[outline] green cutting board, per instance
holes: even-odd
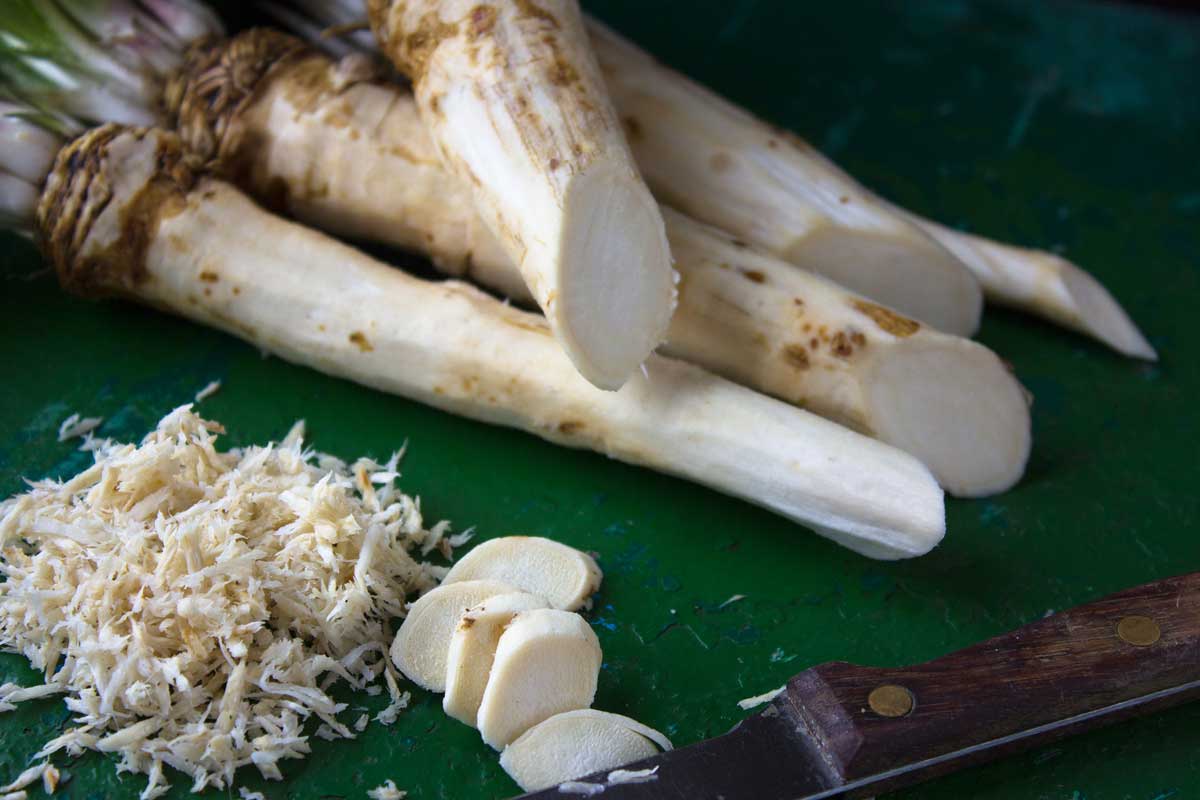
[[[704,489],[515,432],[463,420],[281,362],[227,336],[129,304],[84,302],[61,294],[28,242],[7,236],[0,251],[0,492],[19,492],[22,479],[71,474],[88,460],[54,438],[58,423],[71,412],[105,416],[104,435],[133,438],[214,378],[223,388],[200,408],[229,427],[229,446],[281,437],[296,418],[307,418],[314,445],[344,457],[387,454],[407,441],[403,486],[421,496],[426,514],[489,537],[512,533],[543,534],[598,553],[606,578],[591,620],[606,652],[596,707],[633,715],[684,745],[728,730],[743,714],[735,702],[778,686],[801,669],[831,659],[894,666],[928,659],[1126,586],[1200,568],[1196,398],[1200,395],[1200,269],[1200,19],[1107,4],[938,0],[836,3],[608,0],[588,8],[673,65],[758,113],[801,134],[885,196],[935,218],[1000,238],[1062,251],[1096,273],[1124,303],[1163,356],[1160,364],[1142,364],[1020,314],[989,309],[980,339],[1008,359],[1034,395],[1035,448],[1026,478],[1014,491],[990,500],[948,502],[948,536],[937,552],[916,561],[888,565],[859,558],[776,516]],[[1200,704],[1065,742],[901,793],[900,798],[1008,800],[1162,800],[1200,797]],[[417,689],[413,706],[391,728],[372,724],[357,741],[314,742],[311,758],[286,764],[286,783],[269,785],[247,771],[244,783],[273,797],[358,797],[390,777],[415,800],[504,797],[516,791],[476,732],[442,715],[439,698]],[[60,702],[47,699],[0,718],[0,777],[14,776],[69,717]],[[65,766],[74,778],[59,795],[77,798],[129,797],[145,786],[142,777],[114,776],[114,759],[90,754]],[[32,681],[37,677],[15,656],[3,656],[0,680]],[[176,773],[174,797],[185,797],[188,782]],[[381,697],[354,701],[375,710]]]

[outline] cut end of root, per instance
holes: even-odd
[[[626,169],[597,165],[569,181],[564,202],[564,226],[559,264],[559,293],[545,310],[568,354],[581,374],[599,388],[616,391],[664,339],[673,309],[674,285],[670,254],[661,215],[645,187]]]
[[[1029,407],[1020,384],[993,352],[973,342],[938,337],[938,344],[915,339],[898,342],[884,357],[871,364],[863,382],[864,398],[870,409],[878,438],[910,453],[924,463],[948,493],[963,497],[977,497],[999,493],[1012,487],[1023,474],[1031,446],[1031,424]]]
[[[1061,265],[1061,274],[1064,286],[1075,302],[1079,315],[1078,327],[1124,355],[1155,362],[1159,356],[1129,316],[1103,285],[1087,272],[1064,260]]]
[[[826,276],[845,287],[947,333],[969,337],[978,330],[983,306],[983,293],[977,281],[967,268],[949,252],[918,230],[873,234],[832,225],[805,236],[784,253],[787,260],[809,271]]]

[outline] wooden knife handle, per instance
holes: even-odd
[[[959,752],[955,757],[903,777],[887,787],[872,786],[872,793],[902,785],[1137,714],[1200,697],[1198,692],[1176,694],[1152,705],[1098,713],[1117,704],[1200,680],[1200,572],[1141,586],[1047,618],[931,662],[900,669],[875,669],[838,662],[821,665],[795,676],[788,685],[787,697],[816,741],[836,777],[847,783],[908,764]],[[1005,743],[1003,738],[1088,713],[1096,715],[1071,726]]]

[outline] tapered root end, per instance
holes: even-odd
[[[581,375],[601,389],[617,390],[664,339],[674,304],[674,280],[662,216],[647,190],[625,168],[592,168],[570,181],[564,204],[563,250],[559,259],[559,294],[545,310],[556,332]]]
[[[1124,310],[1103,285],[1088,273],[1064,260],[1061,266],[1061,274],[1064,286],[1073,299],[1078,311],[1078,320],[1075,327],[1103,342],[1118,352],[1131,357],[1153,361],[1158,359],[1157,353]]]
[[[879,438],[915,456],[926,464],[948,494],[964,497],[980,497],[1009,490],[1023,474],[1031,446],[1031,423],[1029,407],[1022,387],[996,355],[983,346],[964,340],[945,341],[934,343],[913,339],[898,343],[868,368],[862,390]]]
[[[834,225],[801,238],[784,254],[787,260],[810,271],[826,276],[847,288],[926,323],[939,330],[961,336],[971,336],[978,330],[983,306],[983,294],[978,282],[966,267],[949,252],[917,230],[873,234]]]

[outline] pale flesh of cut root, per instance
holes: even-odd
[[[670,750],[670,742],[661,734],[627,717],[590,708],[555,715],[531,728],[505,748],[500,758],[501,766],[525,792],[536,791],[605,770],[609,770],[656,755],[660,748]]]
[[[458,583],[440,586],[427,593],[411,605],[390,649],[393,662],[402,673],[419,686],[433,692],[444,692],[446,686],[447,660],[451,639],[462,615],[470,608],[478,605],[492,596],[517,592],[516,587],[497,581],[466,581]]]
[[[586,621],[577,614],[554,609],[539,609],[516,614],[500,638],[491,670],[477,716],[477,724],[484,741],[495,749],[502,749],[531,727],[556,714],[590,706],[595,694],[602,655],[598,639]]]
[[[368,3],[372,27],[386,55],[412,78],[421,115],[448,169],[472,187],[476,207],[521,273],[564,349],[585,379],[604,389],[618,389],[663,339],[674,301],[670,255],[659,212],[635,165],[591,51],[575,0],[539,0],[539,4],[461,0],[414,0]]]
[[[443,584],[466,580],[488,579],[502,581],[545,599],[550,607],[570,611],[578,610],[600,586],[603,574],[591,556],[561,543],[541,537],[510,536],[486,541],[476,546],[453,566],[443,580]]]
[[[684,477],[773,510],[869,557],[893,559],[924,554],[939,542],[946,531],[942,491],[927,469],[910,455],[674,359],[653,356],[621,392],[602,392],[582,379],[556,345],[543,318],[508,306],[463,283],[421,281],[315,232],[264,212],[227,184],[205,177],[191,181],[166,155],[180,143],[167,133],[104,127],[63,148],[44,192],[39,228],[63,286],[88,297],[116,293],[227,331],[283,358],[468,417],[529,431],[558,444],[592,449],[618,459]],[[91,216],[60,218],[51,212],[68,204],[97,209]],[[164,161],[172,166],[169,174],[153,171]]]
[[[662,209],[680,278],[678,307],[661,351],[910,451],[929,466],[943,486],[957,495],[980,496],[1007,489],[1022,475],[1029,441],[1029,414],[1019,385],[999,359],[985,348],[919,324],[780,259],[751,248],[674,210]],[[305,221],[346,235],[371,238],[427,253],[442,271],[471,278],[516,300],[532,302],[517,269],[471,207],[468,187],[440,167],[434,145],[422,128],[412,96],[397,87],[366,82],[340,88],[337,65],[321,55],[311,54],[277,69],[239,119],[231,161],[255,165],[240,178],[259,196],[269,196],[283,180],[290,210]],[[882,366],[917,348],[923,353],[947,352],[949,362],[966,368],[925,370],[904,383],[938,399],[939,424],[931,428],[921,404],[907,402],[886,386],[875,392],[874,376],[899,374]],[[322,91],[305,94],[302,104],[291,87],[301,77]],[[984,431],[981,448],[958,446],[976,427]]]
[[[445,695],[443,699],[443,708],[446,714],[475,728],[478,709],[482,700],[500,637],[517,612],[549,607],[544,598],[525,592],[496,595],[466,611],[456,626],[448,648]]]

